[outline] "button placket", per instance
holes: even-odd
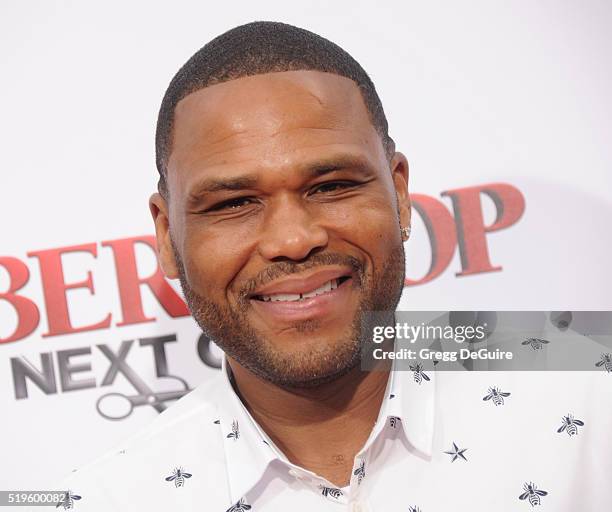
[[[348,494],[343,491],[324,479],[315,475],[305,472],[293,467],[289,467],[287,474],[323,498],[338,504],[347,504],[348,498]]]
[[[362,501],[354,501],[349,503],[349,511],[352,512],[369,512],[370,510],[369,506],[365,503]]]

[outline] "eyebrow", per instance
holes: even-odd
[[[332,172],[347,169],[351,169],[356,170],[363,174],[371,174],[371,167],[367,159],[361,156],[349,155],[345,155],[308,163],[304,165],[300,172],[303,178],[307,180],[323,176]],[[190,201],[197,201],[203,194],[224,191],[236,191],[256,188],[258,181],[257,176],[252,174],[246,174],[240,176],[223,178],[215,177],[206,178],[199,182],[189,194]]]
[[[338,157],[333,157],[329,159],[318,162],[312,162],[307,165],[302,172],[304,177],[306,179],[319,177],[338,170],[349,169],[353,169],[363,173],[369,174],[371,171],[371,166],[366,158],[364,157],[353,155],[346,155]]]

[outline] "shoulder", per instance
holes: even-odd
[[[462,371],[442,372],[437,374],[439,393],[443,395],[454,395],[470,393],[480,393],[485,395],[493,388],[511,393],[522,399],[533,398],[538,400],[544,398],[550,401],[567,401],[596,402],[612,399],[612,374],[602,371],[571,371],[480,371],[476,372]]]
[[[153,422],[111,451],[75,472],[66,479],[64,487],[81,497],[74,510],[92,511],[105,510],[159,510],[165,508],[181,509],[176,500],[189,500],[193,498],[190,488],[206,492],[214,502],[214,494],[219,495],[220,503],[225,503],[225,462],[219,427],[217,401],[223,392],[221,380],[215,377],[197,388],[178,401],[157,417]]]
[[[612,374],[604,371],[511,371],[465,372],[458,371],[438,373],[436,389],[437,409],[441,415],[456,421],[460,418],[464,421],[499,421],[517,431],[530,432],[530,436],[535,434],[536,429],[541,428],[546,432],[556,432],[566,418],[574,418],[585,424],[588,435],[582,439],[592,445],[612,446],[612,439],[609,435],[612,425],[612,407],[604,405],[612,403]]]

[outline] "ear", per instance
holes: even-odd
[[[391,160],[390,165],[393,181],[395,188],[398,204],[398,211],[400,222],[402,227],[406,227],[410,226],[411,218],[411,203],[408,189],[409,171],[408,163],[406,157],[401,152],[396,152]]]
[[[168,206],[166,201],[160,193],[154,193],[149,200],[149,206],[155,226],[157,243],[158,259],[162,270],[168,279],[174,279],[178,278],[178,271],[174,253],[171,242],[169,224]]]

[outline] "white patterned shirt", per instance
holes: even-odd
[[[250,416],[231,385],[228,366],[225,361],[221,372],[161,414],[151,425],[116,450],[73,474],[67,483],[72,495],[82,498],[71,503],[76,512],[172,512],[281,511],[294,512],[387,511],[418,512],[514,512],[522,510],[604,512],[612,510],[612,372],[508,372],[426,371],[424,375],[403,371],[391,371],[380,413],[367,442],[355,457],[349,486],[340,490],[320,476],[288,461]]]

